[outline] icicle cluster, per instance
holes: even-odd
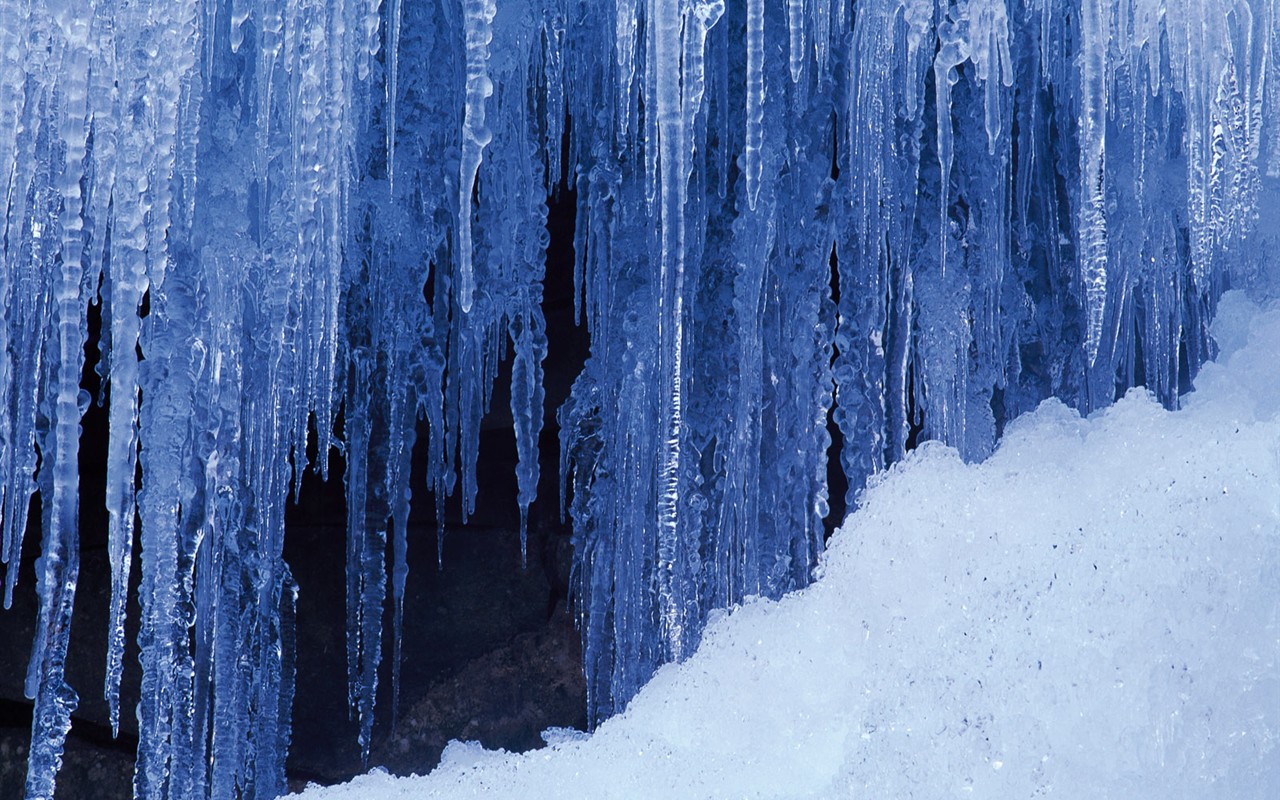
[[[509,360],[522,526],[538,486],[547,336],[542,307],[549,195],[578,204],[573,268],[580,318],[591,334],[591,357],[559,412],[562,476],[575,530],[575,578],[593,720],[617,711],[660,664],[694,648],[710,611],[753,595],[775,596],[806,583],[823,542],[830,415],[840,432],[848,501],[917,435],[949,442],[970,458],[988,453],[1003,422],[1054,394],[1087,411],[1141,382],[1170,405],[1207,350],[1206,322],[1223,287],[1249,283],[1262,257],[1255,236],[1258,203],[1280,201],[1280,4],[1275,0],[745,0],[172,0],[0,0],[0,551],[10,603],[32,494],[42,496],[38,627],[25,690],[36,702],[27,796],[49,798],[78,694],[63,679],[78,566],[78,446],[88,305],[101,303],[100,369],[110,416],[107,488],[112,588],[106,694],[116,726],[126,603],[134,552],[140,553],[142,695],[136,790],[139,797],[272,798],[283,789],[292,695],[294,583],[282,558],[283,510],[313,451],[320,471],[337,445],[346,457],[349,693],[367,753],[372,729],[389,558],[398,661],[413,448],[427,450],[427,494],[476,510],[479,431],[499,369]]]

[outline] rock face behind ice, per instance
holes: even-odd
[[[1216,328],[1223,359],[1205,370],[1182,410],[1170,414],[1138,390],[1087,420],[1052,400],[1010,426],[1002,446],[983,464],[967,466],[947,447],[925,446],[875,484],[831,544],[818,583],[779,602],[749,602],[711,625],[699,651],[684,665],[664,667],[627,710],[584,741],[567,740],[518,757],[456,744],[428,777],[402,781],[372,774],[342,787],[305,791],[306,800],[441,797],[978,797],[1269,798],[1280,793],[1280,369],[1280,308],[1261,313],[1240,297],[1227,296]]]

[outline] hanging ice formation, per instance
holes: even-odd
[[[136,789],[139,798],[271,798],[283,789],[292,689],[294,584],[281,557],[284,503],[306,466],[310,428],[324,470],[340,408],[346,460],[349,690],[369,747],[389,558],[396,627],[402,615],[411,449],[429,453],[426,493],[475,511],[479,429],[500,364],[510,358],[521,519],[535,494],[547,340],[542,308],[548,194],[578,203],[574,266],[578,299],[592,354],[558,417],[576,546],[575,582],[594,720],[618,710],[659,665],[694,648],[709,611],[756,594],[775,597],[810,580],[827,512],[828,414],[840,430],[850,501],[868,476],[904,454],[912,427],[975,458],[990,450],[1002,421],[1054,394],[1086,410],[1141,382],[1169,404],[1208,350],[1205,324],[1223,287],[1248,283],[1261,256],[1253,235],[1259,199],[1280,195],[1280,21],[1277,0],[745,0],[172,0],[0,0],[0,505],[6,605],[13,590],[30,496],[42,496],[38,629],[25,690],[36,702],[27,796],[49,798],[77,696],[63,675],[78,566],[78,448],[87,306],[100,302],[110,431],[107,501],[113,579],[106,692],[116,724],[129,569],[140,553],[142,695]]]

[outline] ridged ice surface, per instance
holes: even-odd
[[[1264,313],[1236,295],[1225,302],[1214,332],[1224,355],[1201,371],[1184,409],[1170,413],[1139,389],[1087,419],[1053,399],[1013,422],[997,450],[981,464],[966,465],[952,448],[928,444],[874,482],[861,507],[833,537],[814,585],[776,601],[751,601],[708,626],[699,650],[684,663],[662,668],[623,713],[603,723],[591,736],[555,728],[543,733],[550,747],[520,755],[486,750],[476,743],[450,743],[439,768],[421,779],[369,774],[340,787],[307,789],[298,800],[426,800],[430,798],[754,798],[1123,797],[1138,800],[1262,800],[1280,793],[1280,366],[1280,305]]]
[[[806,586],[823,546],[831,420],[852,508],[865,484],[922,439],[945,442],[970,461],[991,453],[1006,422],[1052,397],[1088,413],[1141,384],[1169,408],[1212,351],[1207,325],[1223,289],[1265,285],[1280,220],[1280,3],[1276,0],[745,0],[171,0],[0,0],[0,556],[10,603],[32,494],[41,493],[40,614],[25,688],[36,704],[27,794],[49,797],[78,693],[63,677],[78,570],[80,420],[90,402],[110,403],[106,507],[112,576],[105,694],[114,727],[122,712],[139,718],[138,796],[270,798],[283,789],[293,683],[294,582],[282,557],[284,507],[309,464],[326,473],[332,450],[345,456],[348,691],[366,752],[373,727],[388,599],[399,660],[410,499],[477,509],[479,437],[499,373],[509,369],[522,529],[539,483],[538,443],[546,421],[559,421],[561,477],[575,537],[574,585],[593,723],[621,710],[660,665],[693,652],[713,609]],[[591,336],[591,355],[563,408],[545,408],[543,283],[548,269],[574,273],[577,315]],[[138,568],[143,703],[135,710],[118,708],[129,576]],[[548,202],[575,205],[574,262],[546,264]],[[92,305],[101,320],[98,398],[80,386]],[[426,453],[426,485],[410,485],[413,450]]]

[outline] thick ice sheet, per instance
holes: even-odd
[[[1280,305],[1262,314],[1239,294],[1226,295],[1214,331],[1223,353],[1203,369],[1182,410],[1170,413],[1139,391],[1086,420],[1054,400],[1012,423],[999,449],[982,464],[967,466],[948,448],[926,445],[879,481],[832,541],[816,583],[777,602],[750,602],[712,623],[698,652],[684,664],[664,666],[624,713],[602,724],[594,736],[553,735],[547,749],[516,756],[454,742],[440,767],[425,778],[397,779],[376,772],[339,787],[310,789],[296,796],[308,800],[381,800],[385,798],[984,797],[1265,798],[1280,795],[1280,336]]]

